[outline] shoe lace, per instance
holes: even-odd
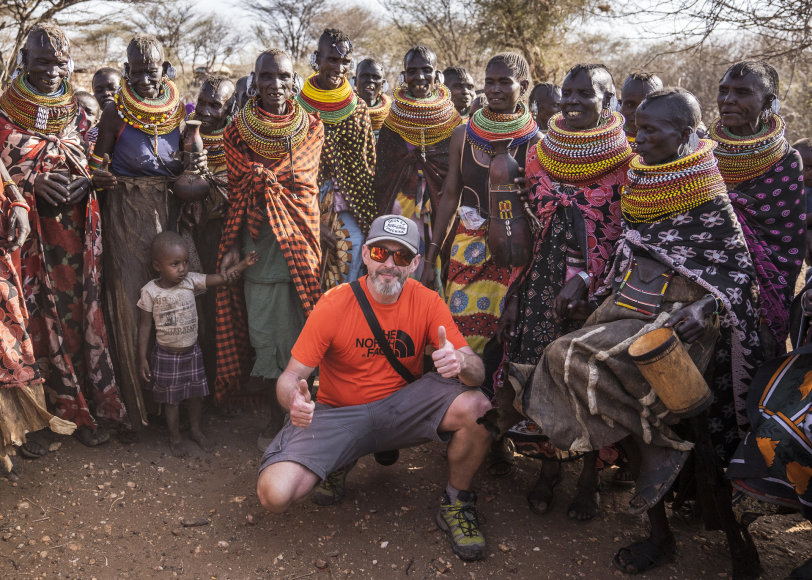
[[[463,504],[453,507],[450,511],[452,516],[456,519],[460,529],[464,536],[471,537],[478,535],[479,527],[478,518],[476,508],[473,504]]]

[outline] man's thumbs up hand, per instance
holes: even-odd
[[[438,332],[438,349],[432,353],[432,358],[436,369],[438,373],[445,378],[453,378],[459,375],[462,368],[462,355],[458,353],[452,343],[448,342],[445,327],[439,325]]]

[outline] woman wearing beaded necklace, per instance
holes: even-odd
[[[385,79],[382,65],[373,59],[368,58],[359,62],[356,68],[353,84],[355,92],[367,105],[375,137],[377,138],[390,109],[392,98],[385,93],[389,86]]]
[[[168,75],[170,65],[163,57],[163,48],[155,36],[138,34],[128,44],[123,81],[113,103],[106,104],[99,125],[99,131],[91,162],[97,181],[105,180],[106,190],[103,207],[106,303],[114,335],[119,378],[131,418],[131,428],[137,431],[147,421],[138,370],[137,355],[138,301],[141,289],[153,276],[150,250],[152,239],[161,231],[174,228],[173,224],[177,217],[177,205],[170,189],[173,179],[180,174],[183,165],[173,157],[180,148],[180,125],[186,115],[178,90]]]
[[[350,282],[358,277],[362,263],[361,250],[368,228],[375,215],[375,206],[372,188],[376,164],[375,137],[366,103],[355,94],[346,76],[352,68],[352,42],[341,30],[326,28],[319,39],[318,47],[312,56],[313,74],[306,79],[297,99],[306,112],[319,115],[324,125],[325,139],[319,176],[322,213],[323,288],[327,289],[344,282]]]
[[[272,49],[261,53],[255,62],[248,89],[251,97],[225,131],[225,152],[228,174],[230,203],[220,248],[220,272],[225,272],[251,251],[258,252],[259,262],[246,270],[243,283],[219,288],[217,295],[217,377],[215,387],[215,400],[219,405],[233,402],[249,374],[265,384],[273,409],[269,424],[260,438],[266,446],[282,426],[284,415],[275,398],[274,382],[285,368],[293,345],[320,294],[320,259],[318,186],[317,181],[324,137],[323,125],[316,115],[308,113],[295,97],[296,79],[290,57],[281,50]]]
[[[602,283],[604,270],[620,231],[620,190],[626,182],[626,170],[633,155],[623,131],[623,117],[615,111],[615,88],[609,71],[602,65],[584,64],[571,68],[562,84],[561,112],[550,119],[547,134],[529,152],[526,164],[526,176],[530,191],[530,203],[541,224],[540,234],[536,241],[533,261],[523,272],[516,274],[506,298],[499,331],[505,342],[507,359],[516,363],[535,364],[549,342],[583,325],[584,314],[571,306],[573,298],[586,290],[590,294]],[[509,433],[531,455],[544,458],[541,475],[527,498],[532,511],[543,514],[551,508],[554,487],[560,480],[560,465],[556,450],[549,445],[532,422],[522,422]],[[569,516],[578,520],[590,519],[597,514],[597,451],[585,456],[584,467],[575,498],[568,510]]]
[[[510,268],[495,265],[488,246],[489,174],[490,158],[494,155],[491,139],[511,139],[509,153],[523,164],[528,151],[539,140],[538,127],[522,99],[529,86],[529,68],[524,57],[516,53],[502,53],[491,58],[485,70],[485,93],[489,104],[475,113],[467,123],[456,128],[451,139],[448,174],[432,231],[432,240],[425,254],[427,263],[434,263],[452,226],[456,224],[445,292],[449,306],[459,328],[474,351],[481,356],[486,343],[495,335],[501,306],[510,278]],[[426,268],[420,281],[433,288],[435,270]]]
[[[757,335],[758,319],[755,271],[713,154],[715,143],[697,137],[701,111],[697,99],[682,88],[671,88],[651,93],[641,104],[636,113],[638,155],[632,160],[622,198],[623,230],[605,276],[593,295],[605,298],[580,329],[549,343],[537,364],[509,369],[510,381],[528,416],[539,422],[556,448],[589,452],[615,443],[634,444],[640,455],[640,471],[629,507],[633,514],[648,514],[651,525],[650,537],[620,549],[613,559],[616,568],[634,575],[672,560],[676,547],[662,500],[694,447],[671,427],[680,419],[666,408],[641,374],[628,351],[630,343],[647,331],[663,327],[674,329],[700,373],[714,360],[706,377],[714,398],[707,416],[711,441],[722,460],[728,459],[748,421],[743,406],[752,374],[763,358]],[[588,291],[584,288],[568,302],[586,303]],[[535,368],[534,376],[523,384],[513,377],[526,377]],[[750,566],[743,561],[733,565]]]
[[[801,269],[805,251],[805,207],[803,192],[802,162],[799,153],[790,147],[784,135],[784,121],[778,114],[778,75],[773,67],[763,61],[742,61],[730,67],[720,82],[717,100],[720,118],[710,129],[710,138],[718,143],[715,153],[734,208],[741,223],[758,275],[762,321],[761,334],[766,353],[771,356],[783,353],[788,332],[788,312],[794,293],[795,282]]]
[[[99,299],[99,282],[101,267],[100,221],[98,201],[91,185],[81,134],[87,127],[68,79],[72,67],[69,40],[57,26],[42,24],[32,29],[21,52],[21,70],[0,99],[0,157],[31,208],[30,219],[33,233],[21,250],[24,295],[31,313],[30,328],[35,357],[48,361],[50,371],[47,385],[58,416],[77,423],[77,439],[88,446],[109,441],[109,433],[97,427],[97,417],[119,423],[126,421],[126,413],[117,386],[107,345],[107,336]],[[22,452],[35,457],[47,453],[48,442],[30,438]]]
[[[442,83],[440,74],[436,67],[436,55],[429,47],[419,45],[409,49],[404,58],[404,70],[401,74],[402,84],[394,91],[392,107],[380,133],[377,147],[378,155],[375,184],[375,196],[379,215],[392,213],[411,218],[420,227],[421,239],[420,253],[424,256],[431,238],[432,225],[442,187],[449,168],[449,147],[452,131],[463,122],[450,97],[450,91]],[[420,278],[426,262],[423,260],[414,275]]]

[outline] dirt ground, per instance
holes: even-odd
[[[165,429],[148,427],[137,444],[115,442],[89,450],[72,439],[63,439],[61,449],[35,461],[24,460],[21,481],[13,484],[0,478],[0,578],[143,578],[258,579],[429,578],[622,578],[610,563],[615,551],[645,533],[644,520],[624,513],[629,491],[607,485],[602,486],[602,513],[590,523],[569,521],[565,511],[577,476],[578,463],[568,464],[554,508],[547,516],[533,515],[523,499],[538,470],[537,462],[517,456],[518,470],[513,476],[498,480],[483,473],[476,484],[483,529],[490,547],[486,560],[467,564],[455,557],[432,521],[445,480],[444,446],[432,443],[404,451],[398,464],[383,468],[370,457],[362,459],[348,477],[348,492],[343,504],[322,509],[307,501],[283,515],[264,513],[255,495],[256,470],[260,456],[254,445],[264,419],[260,409],[230,417],[208,416],[206,428],[218,445],[212,453],[198,452],[182,460],[169,455]],[[674,523],[679,553],[675,562],[641,577],[656,579],[729,578],[729,557],[722,532],[704,532],[699,524]],[[764,578],[781,578],[811,554],[812,526],[796,515],[763,517],[751,526],[765,570]]]

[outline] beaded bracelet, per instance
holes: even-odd
[[[719,315],[721,310],[723,307],[723,305],[719,299],[714,295],[710,293],[709,293],[704,296],[713,298],[715,306],[715,311],[711,314]]]
[[[23,208],[28,212],[30,212],[30,208],[31,209],[29,205],[23,201],[13,201],[9,206],[10,208],[19,207]]]

